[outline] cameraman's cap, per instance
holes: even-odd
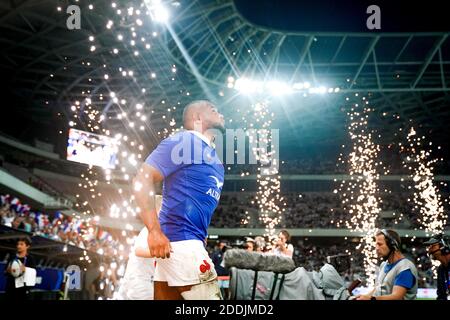
[[[423,243],[425,246],[429,246],[440,242],[442,239],[442,235],[438,234],[439,235],[435,235],[432,237],[427,241]]]

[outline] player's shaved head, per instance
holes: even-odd
[[[206,111],[208,111],[208,108],[215,108],[214,104],[211,102],[207,100],[197,100],[190,103],[184,108],[183,115],[183,126],[188,130],[193,130],[194,128],[194,122],[200,120],[201,120],[201,115]]]

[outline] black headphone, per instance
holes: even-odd
[[[441,234],[436,237],[440,240],[439,241],[440,248],[442,255],[445,255],[450,254],[450,245],[447,238],[444,234]]]
[[[385,237],[388,248],[393,251],[400,250],[400,245],[397,240],[390,235],[386,229],[381,229],[380,231],[384,236]]]

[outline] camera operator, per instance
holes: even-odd
[[[450,246],[449,239],[443,234],[439,234],[434,236],[424,243],[427,247],[427,251],[430,258],[441,262],[437,270],[438,277],[437,280],[437,300],[449,300],[450,294]]]
[[[376,233],[376,251],[378,256],[385,260],[381,263],[378,276],[376,280],[375,287],[370,294],[356,296],[356,300],[411,300],[416,299],[418,282],[418,273],[415,265],[400,252],[401,240],[397,232],[390,230],[382,229]]]
[[[293,258],[294,249],[292,244],[288,243],[290,242],[290,235],[288,231],[286,230],[281,230],[275,243],[275,247],[272,251],[273,254],[277,255],[281,255]]]
[[[255,250],[255,240],[249,237],[248,238],[247,236],[246,241],[243,247],[244,249],[250,252],[254,252]]]

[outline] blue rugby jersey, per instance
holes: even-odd
[[[158,170],[164,177],[162,193],[163,197],[161,210],[159,214],[159,219],[162,231],[170,241],[177,241],[197,239],[203,241],[207,236],[207,230],[213,213],[218,204],[224,180],[224,168],[214,149],[197,134],[190,131],[183,131],[163,140],[148,157],[145,162]]]

